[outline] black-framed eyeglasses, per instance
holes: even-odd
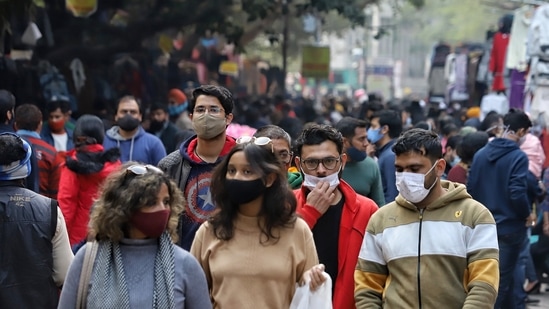
[[[163,171],[155,166],[151,165],[142,165],[136,164],[129,166],[126,170],[126,176],[130,173],[137,176],[143,175],[147,173],[147,172],[151,172],[159,174],[163,174]]]
[[[341,159],[341,157],[325,157],[327,158],[318,159],[314,158],[310,159],[306,159],[301,161],[304,166],[309,170],[316,170],[321,162],[327,170],[331,170],[335,169],[338,163]]]
[[[210,115],[219,115],[224,109],[220,107],[214,106],[207,107],[203,106],[199,106],[194,108],[194,114],[203,114],[207,111]]]
[[[236,144],[243,144],[252,143],[258,146],[265,146],[269,144],[271,144],[271,152],[274,152],[272,141],[269,137],[262,137],[246,136],[242,136],[236,139]]]

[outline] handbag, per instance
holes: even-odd
[[[88,241],[86,245],[85,254],[81,271],[77,294],[76,308],[85,309],[86,307],[86,302],[89,286],[89,284],[94,263],[98,248],[98,241]]]
[[[332,309],[332,281],[329,275],[325,272],[322,273],[327,280],[315,291],[311,291],[309,286],[309,282],[306,282],[303,286],[297,287],[291,303],[290,305],[290,309]]]

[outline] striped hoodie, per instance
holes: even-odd
[[[488,209],[471,198],[464,185],[441,180],[441,184],[448,192],[423,210],[419,210],[399,194],[395,201],[379,209],[370,219],[360,252],[355,274],[355,301],[358,309],[373,308],[447,308],[493,308],[497,295],[497,288],[499,284],[498,242],[495,222]]]

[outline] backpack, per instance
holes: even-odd
[[[50,102],[56,100],[62,100],[70,102],[70,94],[66,80],[63,74],[60,73],[58,69],[54,66],[46,62],[40,65],[42,72],[39,78],[40,85],[43,97],[46,102]]]

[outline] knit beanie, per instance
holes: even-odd
[[[12,180],[21,179],[25,178],[29,176],[31,172],[31,159],[32,151],[31,147],[28,142],[23,139],[21,139],[26,154],[24,158],[18,161],[15,161],[7,165],[0,165],[0,181]],[[1,135],[12,135],[20,137],[12,133],[2,133]]]
[[[477,128],[475,127],[469,126],[465,126],[461,128],[458,135],[465,136],[469,134],[477,131]]]
[[[467,118],[479,118],[481,114],[481,109],[478,107],[472,107],[468,109],[466,113]]]
[[[187,101],[187,97],[186,96],[181,90],[174,88],[169,91],[168,98],[172,98],[173,99],[180,105],[186,102]]]

